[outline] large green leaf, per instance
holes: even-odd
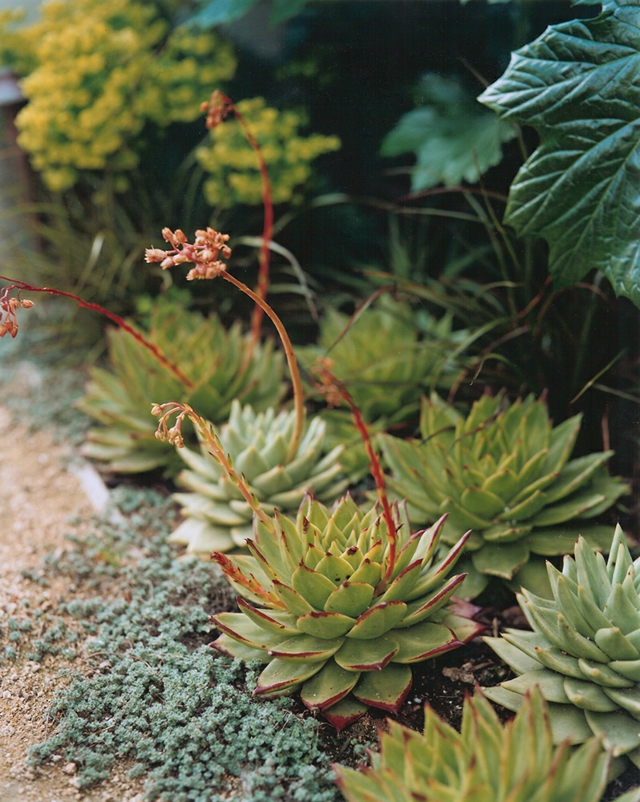
[[[533,126],[539,132],[540,144],[518,173],[511,187],[505,219],[521,236],[546,238],[550,248],[549,268],[557,288],[569,286],[580,280],[591,268],[599,268],[610,280],[617,294],[627,296],[640,306],[640,81],[640,3],[636,0],[604,0],[602,13],[596,18],[550,26],[538,39],[514,53],[505,74],[482,94],[478,100],[494,109],[502,120]]]
[[[474,184],[490,167],[499,163],[502,157],[502,143],[514,137],[514,127],[481,110],[472,102],[472,98],[456,80],[427,73],[422,79],[418,91],[421,106],[405,114],[382,142],[381,156],[394,156],[409,152],[416,153],[416,164],[412,171],[411,191],[418,191],[443,183],[447,186],[457,186],[463,179]]]

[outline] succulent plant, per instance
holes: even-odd
[[[448,576],[464,546],[464,537],[444,557],[438,549],[442,520],[428,530],[412,534],[404,507],[395,505],[392,533],[375,506],[364,514],[349,496],[343,497],[332,512],[319,502],[307,497],[301,506],[295,522],[277,512],[268,524],[257,520],[255,537],[247,542],[251,554],[228,557],[219,553],[213,556],[239,594],[240,613],[220,613],[212,619],[222,634],[212,645],[221,652],[247,660],[256,658],[268,664],[259,677],[255,694],[268,698],[300,691],[304,705],[318,710],[339,729],[356,720],[371,706],[395,713],[402,704],[412,684],[411,665],[461,645],[483,629],[468,617],[479,609],[465,601],[447,605],[465,575]]]
[[[317,357],[327,355],[332,361],[332,373],[344,383],[366,422],[378,430],[406,420],[418,412],[421,393],[432,387],[450,387],[462,368],[460,358],[453,358],[452,353],[467,337],[468,331],[452,331],[452,320],[448,315],[439,320],[428,316],[424,325],[423,338],[415,315],[407,304],[396,302],[384,295],[373,309],[368,309],[349,326],[350,317],[329,307],[321,322],[319,344],[298,349],[301,360],[309,369]],[[342,443],[346,444],[345,467],[354,480],[366,472],[368,463],[357,432],[347,411],[337,409],[321,413],[328,423],[327,435],[332,444]]]
[[[537,684],[548,703],[555,742],[568,738],[574,743],[581,743],[594,734],[602,736],[605,747],[613,750],[614,756],[626,755],[636,766],[640,765],[640,559],[633,562],[622,531],[617,525],[607,562],[581,537],[575,547],[575,559],[565,555],[562,572],[547,564],[553,597],[550,601],[527,591],[518,596],[519,603],[533,631],[507,630],[501,638],[486,638],[487,642],[518,676],[484,692],[490,699],[510,709],[517,709],[527,691]]]
[[[287,452],[295,424],[295,413],[284,411],[276,414],[272,407],[258,414],[248,405],[242,408],[238,401],[233,401],[229,421],[220,428],[219,437],[223,448],[230,457],[237,471],[244,475],[249,488],[265,512],[271,514],[277,508],[284,512],[296,512],[307,492],[312,492],[321,499],[330,502],[344,492],[348,482],[343,476],[340,458],[344,447],[339,445],[326,454],[324,447],[325,424],[318,416],[311,419],[295,454],[288,460]],[[169,537],[170,542],[187,547],[187,552],[208,560],[212,551],[225,551],[238,546],[242,547],[253,532],[253,510],[202,441],[200,453],[185,447],[178,452],[189,468],[178,475],[176,483],[192,492],[175,494],[174,498],[181,504],[186,519]]]
[[[380,753],[371,753],[372,767],[358,771],[337,765],[338,783],[347,802],[533,802],[599,802],[607,782],[611,756],[602,750],[599,740],[595,737],[574,752],[566,743],[554,749],[544,699],[535,688],[523,701],[520,712],[503,727],[488,701],[478,692],[464,702],[461,733],[457,732],[426,706],[424,730],[421,734],[393,721],[388,722],[388,731],[380,734]]]
[[[112,370],[92,368],[85,395],[76,406],[103,425],[90,430],[83,448],[84,455],[104,463],[110,471],[135,474],[163,466],[168,475],[179,469],[180,460],[172,446],[155,438],[156,422],[150,414],[151,404],[161,400],[175,399],[192,405],[198,412],[216,423],[221,423],[229,416],[232,399],[238,398],[258,409],[264,409],[275,403],[283,392],[283,354],[274,351],[271,341],[257,346],[246,369],[241,368],[251,344],[250,336],[242,333],[239,325],[234,325],[227,332],[215,314],[205,318],[174,303],[159,299],[153,310],[147,339],[159,347],[169,360],[179,365],[192,386],[185,385],[169,368],[162,365],[148,350],[124,330],[109,331],[109,356]]]
[[[469,575],[463,592],[466,597],[476,596],[486,585],[491,574],[512,581],[514,585],[525,584],[543,594],[549,591],[542,561],[530,560],[530,555],[560,555],[571,551],[579,533],[594,545],[605,549],[610,541],[610,528],[585,522],[610,507],[621,495],[630,492],[625,482],[609,475],[606,464],[613,451],[595,453],[569,460],[582,421],[579,414],[553,428],[544,399],[535,400],[533,395],[510,405],[502,393],[494,397],[486,394],[474,404],[466,418],[435,395],[423,402],[420,428],[422,440],[407,441],[382,434],[381,441],[385,459],[392,472],[389,485],[400,498],[407,498],[410,518],[414,524],[427,525],[445,512],[450,513],[443,534],[444,542],[454,543],[466,529],[474,530],[465,547],[471,553],[462,564]]]

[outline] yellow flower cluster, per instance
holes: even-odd
[[[29,153],[34,166],[52,189],[63,190],[75,183],[79,170],[101,170],[108,166],[113,171],[127,171],[137,165],[136,138],[148,120],[162,127],[176,121],[188,122],[198,117],[200,103],[215,86],[233,76],[237,64],[231,47],[213,34],[178,27],[172,30],[155,3],[143,0],[55,0],[43,5],[40,21],[11,33],[12,59],[5,30],[3,57],[25,76],[21,87],[29,102],[18,115],[19,145]]]
[[[236,105],[237,110],[245,119],[253,135],[259,143],[269,174],[274,204],[292,200],[295,189],[307,181],[311,173],[310,163],[321,154],[340,149],[339,137],[316,134],[306,137],[299,136],[298,131],[306,122],[304,114],[293,111],[280,111],[266,106],[264,98],[259,97],[240,101]],[[198,149],[196,155],[201,167],[210,174],[204,185],[205,196],[210,205],[226,208],[238,203],[256,205],[262,203],[262,185],[258,158],[248,142],[237,119],[230,118],[211,130],[209,142]]]

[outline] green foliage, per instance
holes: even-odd
[[[545,586],[539,561],[529,563],[530,555],[556,555],[569,552],[580,533],[602,549],[609,545],[609,528],[584,522],[609,508],[622,495],[630,491],[622,479],[610,477],[605,464],[614,452],[595,453],[569,460],[581,423],[580,414],[553,428],[544,400],[535,401],[533,395],[510,405],[502,394],[495,396],[485,395],[474,404],[466,418],[435,395],[424,403],[421,424],[422,441],[406,441],[386,435],[381,436],[384,455],[393,475],[388,484],[402,498],[407,498],[412,522],[422,525],[431,523],[444,513],[449,513],[442,539],[452,544],[468,529],[474,530],[465,547],[472,552],[464,567],[470,573],[463,592],[470,597],[480,592],[491,576],[539,587],[542,593]]]
[[[430,317],[422,338],[411,309],[408,305],[392,301],[387,295],[382,297],[375,308],[368,308],[354,319],[329,307],[321,322],[318,345],[299,349],[303,363],[310,368],[317,357],[328,356],[333,363],[332,371],[345,385],[367,423],[383,418],[391,423],[401,422],[417,411],[421,394],[437,387],[450,387],[460,373],[461,365],[450,358],[451,352],[467,338],[468,330],[453,331],[451,316],[446,315],[439,320]]]
[[[384,140],[381,147],[381,155],[392,157],[412,151],[416,156],[416,164],[411,170],[411,188],[414,193],[442,183],[446,186],[457,186],[464,180],[475,184],[483,174],[502,160],[502,144],[515,136],[514,125],[504,122],[479,108],[472,95],[454,78],[445,78],[433,72],[422,77],[416,92],[417,108],[405,114]]]
[[[91,677],[75,675],[70,685],[59,692],[51,710],[56,729],[50,738],[33,748],[30,761],[40,765],[57,753],[79,765],[78,781],[81,791],[105,779],[122,760],[130,760],[132,777],[146,774],[144,799],[169,799],[176,802],[221,802],[226,798],[230,781],[238,784],[243,802],[261,802],[287,796],[312,802],[332,802],[336,797],[328,758],[319,745],[316,721],[302,719],[291,711],[290,700],[260,702],[238,687],[246,681],[250,686],[256,673],[224,658],[217,658],[205,644],[210,627],[207,616],[232,604],[226,585],[209,567],[196,561],[176,562],[165,539],[170,512],[167,501],[150,492],[118,490],[118,513],[99,523],[100,530],[61,557],[51,556],[45,576],[68,574],[82,589],[97,585],[106,595],[69,601],[59,610],[93,633],[84,646],[85,659],[97,666]],[[99,551],[107,538],[122,557],[120,566],[105,563]],[[131,600],[108,598],[116,581],[130,592]]]
[[[464,538],[444,556],[438,548],[442,521],[428,530],[412,535],[406,512],[395,506],[395,533],[390,533],[376,506],[363,514],[348,495],[332,511],[308,497],[301,507],[295,522],[276,513],[269,528],[263,521],[256,522],[255,539],[246,541],[252,556],[213,555],[236,590],[247,600],[239,599],[240,613],[221,613],[212,619],[223,634],[212,645],[224,653],[247,660],[255,658],[268,664],[258,679],[255,693],[267,699],[300,691],[303,703],[312,710],[320,710],[338,730],[359,718],[371,706],[395,713],[403,703],[412,685],[411,665],[457,647],[474,637],[482,628],[467,617],[478,609],[463,602],[445,607],[465,575],[448,576],[464,546]]]
[[[518,173],[511,187],[505,219],[521,236],[546,238],[550,248],[549,268],[558,289],[574,284],[595,267],[602,271],[619,295],[624,295],[640,306],[640,265],[636,246],[640,233],[636,204],[638,185],[636,165],[638,158],[639,96],[635,77],[640,61],[638,47],[640,8],[634,3],[606,0],[599,17],[549,27],[537,40],[515,52],[506,73],[480,96],[479,100],[494,109],[502,120],[534,126],[540,137],[540,145]]]
[[[287,456],[288,445],[292,438],[295,424],[295,411],[276,413],[272,407],[258,414],[249,404],[242,408],[238,400],[233,400],[229,420],[220,428],[219,437],[225,453],[230,457],[237,472],[243,476],[250,490],[266,513],[272,514],[276,508],[285,513],[297,511],[306,493],[311,492],[319,498],[330,503],[347,488],[340,459],[344,446],[338,445],[327,453],[324,422],[318,417],[312,418],[296,452],[290,460]],[[245,540],[253,534],[253,511],[236,485],[231,482],[223,468],[210,453],[207,443],[202,441],[200,454],[187,448],[178,449],[178,453],[190,468],[177,476],[177,483],[191,492],[174,494],[174,499],[180,503],[186,519],[171,535],[170,542],[187,547],[187,552],[208,560],[212,551],[224,551],[245,545]]]
[[[136,473],[162,467],[170,474],[179,468],[180,462],[173,447],[155,438],[156,422],[150,412],[152,404],[173,399],[187,403],[217,423],[224,421],[229,414],[233,400],[239,398],[264,410],[283,394],[283,360],[270,341],[256,347],[248,367],[241,371],[247,351],[252,348],[251,335],[243,335],[239,323],[226,330],[215,314],[205,319],[197,313],[189,312],[180,305],[160,298],[154,307],[147,336],[171,362],[178,365],[194,386],[188,388],[170,369],[159,362],[151,352],[124,330],[111,330],[108,335],[111,370],[92,368],[85,395],[76,403],[77,407],[103,425],[89,431],[83,450],[84,455],[103,462],[110,471]]]
[[[436,387],[451,387],[463,368],[464,359],[456,355],[457,351],[468,335],[468,330],[452,330],[452,316],[446,314],[439,321],[429,315],[423,320],[422,335],[410,307],[406,304],[394,302],[387,296],[383,296],[374,308],[368,308],[353,320],[330,307],[321,320],[318,345],[297,349],[302,363],[309,370],[318,357],[328,356],[333,364],[331,370],[338,379],[343,382],[367,424],[375,431],[406,421],[417,414],[421,394]],[[332,445],[344,443],[343,465],[353,482],[368,471],[368,460],[360,437],[347,410],[325,410],[321,415],[327,423],[328,442]]]
[[[115,0],[106,4],[92,0],[67,0],[43,4],[39,21],[15,31],[5,32],[4,58],[25,76],[21,87],[29,102],[18,115],[19,145],[30,155],[33,166],[52,190],[66,190],[78,180],[79,171],[108,170],[123,173],[138,165],[140,145],[137,139],[147,121],[162,127],[172,122],[189,122],[198,117],[200,104],[215,84],[233,77],[236,64],[232,49],[215,34],[170,27],[160,4],[130,0]],[[127,187],[126,179],[119,178],[121,190]]]
[[[205,0],[202,9],[192,18],[192,22],[205,28],[230,22],[243,17],[259,0]],[[276,25],[289,19],[304,9],[309,0],[273,0],[270,18],[271,24]]]
[[[380,733],[380,752],[372,754],[372,768],[359,771],[338,767],[339,784],[347,802],[408,802],[419,799],[441,802],[599,802],[605,787],[611,758],[603,752],[598,739],[594,738],[573,753],[566,744],[555,749],[545,703],[540,691],[535,688],[525,697],[516,718],[503,727],[491,706],[480,692],[464,701],[461,734],[439,718],[430,707],[426,708],[423,735],[389,720],[389,731]]]
[[[516,673],[516,678],[502,683],[500,687],[485,689],[489,698],[512,710],[520,706],[524,694],[537,685],[549,703],[549,713],[555,743],[568,737],[573,744],[583,742],[594,734],[601,736],[605,747],[613,750],[614,756],[626,755],[636,766],[640,765],[640,745],[638,696],[640,688],[640,562],[632,560],[621,528],[616,526],[607,562],[581,537],[575,547],[575,558],[565,556],[562,572],[547,564],[553,599],[544,599],[526,591],[517,598],[533,632],[510,629],[500,638],[485,638],[487,642]]]

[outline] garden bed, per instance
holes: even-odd
[[[141,801],[146,799],[214,801],[235,798],[242,802],[282,799],[328,802],[341,798],[332,781],[331,762],[355,765],[366,760],[365,748],[377,744],[377,729],[386,722],[383,714],[373,711],[338,736],[328,724],[313,718],[296,699],[259,702],[248,693],[257,673],[225,658],[213,658],[208,614],[233,608],[233,599],[211,565],[181,561],[163,541],[178,515],[165,486],[137,487],[127,482],[112,489],[107,507],[103,487],[58,429],[36,430],[5,407],[0,409],[0,496],[4,516],[3,541],[0,547],[3,658],[0,667],[0,801],[50,802],[66,799]],[[424,701],[455,726],[459,726],[464,695],[476,684],[493,685],[509,672],[479,639],[469,646],[417,667],[411,694],[397,719],[420,729]],[[14,407],[21,394],[21,409],[39,410],[50,380],[23,365],[4,388]],[[523,626],[518,607],[504,610],[486,609],[480,616],[490,632],[505,625]],[[640,772],[631,769],[610,788],[607,800],[640,780]]]

